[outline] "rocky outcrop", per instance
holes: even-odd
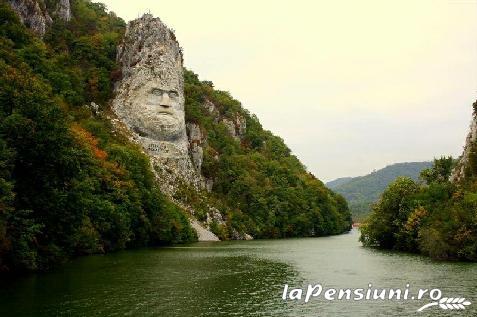
[[[71,11],[70,0],[60,0],[54,12],[54,16],[57,16],[58,18],[68,22],[69,21],[71,20],[72,14],[71,16]]]
[[[208,112],[209,114],[214,116],[218,116],[218,112],[216,107],[214,103],[213,103],[209,100],[206,99],[204,103],[202,105]]]
[[[52,19],[44,6],[40,6],[39,2],[35,0],[8,0],[8,2],[11,6],[14,11],[18,14],[22,23],[29,28],[39,36],[43,36],[48,28],[52,23]]]
[[[226,127],[229,133],[234,139],[238,140],[238,141],[242,139],[245,134],[246,130],[246,118],[238,114],[237,114],[233,120],[231,120],[227,118],[222,118],[222,122]]]
[[[450,179],[453,182],[458,182],[462,180],[466,177],[465,172],[468,165],[471,152],[477,143],[477,113],[474,112],[473,118],[470,125],[470,130],[467,136],[466,141],[462,155],[461,155],[455,168],[453,170]]]
[[[48,27],[52,24],[53,20],[52,17],[57,17],[65,21],[69,21],[71,18],[71,9],[69,0],[60,0],[53,10],[48,10],[43,2],[36,0],[8,0],[8,2],[12,8],[18,15],[23,24],[30,28],[35,33],[41,37],[46,33]]]
[[[219,238],[210,231],[212,225],[226,226],[226,221],[218,209],[206,203],[206,189],[210,190],[212,183],[203,179],[201,172],[205,147],[208,140],[198,124],[193,122],[185,123],[183,61],[182,52],[173,32],[158,18],[146,13],[144,16],[128,23],[122,44],[119,46],[117,57],[121,67],[122,79],[115,84],[115,97],[112,102],[112,109],[119,121],[111,120],[116,127],[123,126],[131,140],[141,145],[145,152],[150,158],[160,189],[189,214],[191,225],[196,229],[200,241],[215,241]],[[206,205],[206,220],[202,223],[195,219],[196,211],[190,204],[194,204],[187,196],[194,196],[193,202],[199,200],[202,207]],[[244,118],[232,122],[234,135],[240,137],[245,131]],[[205,106],[215,118],[219,115],[214,103],[206,102]],[[251,237],[234,231],[232,237],[244,239]]]
[[[195,123],[187,123],[187,132],[189,143],[189,152],[194,166],[197,172],[201,174],[201,168],[203,160],[203,145],[205,142],[205,138],[202,133],[199,125]]]
[[[238,115],[236,118],[235,124],[236,126],[237,135],[241,140],[245,134],[246,130],[246,120],[244,116]]]
[[[178,205],[188,212],[192,225],[196,230],[200,241],[214,241],[219,239],[209,229],[209,223],[202,224],[194,218],[195,212],[183,196],[183,190],[196,190],[199,196],[205,185],[201,172],[205,138],[199,126],[194,123],[185,124],[184,99],[184,85],[181,49],[172,31],[159,19],[147,14],[142,17],[130,22],[127,27],[123,42],[118,50],[118,60],[122,69],[122,80],[117,83],[115,89],[116,94],[112,104],[112,109],[127,130],[131,139],[141,145],[150,158],[161,190],[166,194]]]
[[[192,218],[191,222],[191,226],[196,230],[198,236],[198,240],[201,241],[219,241],[219,239],[216,235],[206,228],[196,220]]]
[[[236,131],[234,122],[226,118],[225,118],[223,119],[222,120],[223,125],[224,124],[227,129],[228,133],[233,137],[236,138]]]
[[[186,131],[184,108],[184,89],[182,61],[182,52],[173,32],[159,19],[147,13],[144,16],[129,23],[127,27],[123,42],[118,50],[118,60],[120,62],[123,79],[116,85],[116,95],[112,103],[112,109],[131,131],[136,141],[141,144],[152,160],[156,171],[167,176],[167,182],[163,184],[163,190],[173,193],[179,183],[183,182],[197,189],[204,188],[203,180],[191,160],[189,153],[189,142]],[[200,152],[195,146],[193,156],[201,163]]]

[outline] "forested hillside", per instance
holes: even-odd
[[[426,184],[421,184],[408,177],[401,177],[388,186],[373,208],[372,212],[361,229],[361,241],[366,245],[389,249],[400,250],[422,253],[438,259],[455,259],[477,261],[477,146],[474,140],[468,139],[469,156],[465,164],[465,177],[457,181],[449,181],[455,163],[451,157],[445,157],[435,160],[433,167],[422,171],[421,175]],[[475,102],[474,107],[474,121],[477,106]]]
[[[348,202],[354,221],[361,222],[369,212],[372,204],[376,201],[390,183],[394,181],[398,177],[402,176],[409,177],[417,182],[421,171],[432,166],[432,162],[408,162],[393,164],[364,176],[349,178],[341,178],[326,184],[329,188],[343,195]]]
[[[200,81],[194,73],[186,70],[185,77],[186,109],[186,121],[198,124],[205,133],[208,141],[204,153],[204,160],[202,171],[205,177],[214,181],[212,192],[214,197],[222,206],[222,210],[227,210],[228,225],[215,231],[218,235],[227,237],[232,228],[250,233],[255,237],[266,238],[301,236],[327,235],[341,233],[350,229],[351,218],[346,202],[343,197],[326,188],[322,182],[306,171],[304,167],[285,144],[282,139],[263,129],[256,117],[243,109],[238,101],[234,99],[226,92],[216,90],[210,81]],[[245,118],[245,132],[239,137],[233,137],[224,121],[236,122],[238,118]],[[214,107],[212,113],[204,104]]]
[[[116,47],[124,31],[125,23],[113,14],[107,14],[102,5],[81,1],[72,1],[73,19],[68,23],[56,20],[42,41],[25,28],[6,2],[0,2],[0,231],[0,269],[5,270],[43,270],[74,255],[103,252],[137,246],[194,240],[194,234],[185,215],[158,191],[147,157],[138,148],[119,135],[113,133],[108,120],[95,115],[84,105],[92,101],[104,105],[112,94]]]
[[[139,147],[111,125],[109,104],[115,81],[122,79],[116,61],[116,50],[125,30],[125,22],[107,11],[103,5],[83,0],[71,0],[72,17],[70,21],[54,20],[42,39],[25,27],[5,0],[0,2],[0,271],[43,270],[74,256],[134,247],[193,241],[196,236],[187,219],[189,215],[161,193],[148,158]],[[228,93],[215,90],[211,82],[201,81],[191,71],[185,71],[186,119],[199,125],[207,137],[207,146],[204,154],[203,173],[214,182],[210,193],[204,193],[209,203],[220,208],[226,220],[226,224],[212,223],[212,229],[223,239],[231,238],[232,229],[250,233],[258,238],[323,235],[342,233],[350,229],[350,216],[345,199],[330,190],[306,170],[280,139],[262,128],[257,118],[247,112]],[[208,114],[203,106],[205,101],[214,103],[220,118],[234,119],[238,113],[246,119],[247,128],[240,140],[231,136],[227,126]],[[205,201],[185,187],[183,194],[196,209],[196,216],[201,219],[201,205]],[[46,2],[46,8],[54,6],[54,0]]]

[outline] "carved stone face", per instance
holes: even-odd
[[[142,84],[131,92],[128,97],[128,106],[129,117],[133,130],[141,136],[159,141],[168,141],[173,142],[181,138],[185,130],[184,107],[184,100],[183,93],[178,86],[173,84],[166,86],[153,81]]]
[[[198,188],[202,186],[202,179],[192,164],[189,154],[189,144],[186,131],[184,104],[184,84],[182,52],[173,32],[158,19],[147,14],[142,17],[133,21],[129,22],[122,43],[118,48],[118,62],[121,67],[121,80],[115,83],[115,96],[112,102],[111,107],[123,127],[127,128],[133,141],[141,145],[151,159],[156,171],[160,170],[174,179],[179,178],[191,184]],[[164,183],[164,191],[170,191],[173,185]]]
[[[122,78],[115,88],[116,95],[112,104],[112,108],[120,120],[132,131],[136,134],[135,138],[143,147],[150,154],[160,158],[185,157],[188,155],[188,144],[185,123],[184,100],[184,84],[181,49],[173,33],[160,20],[149,15],[144,15],[143,17],[129,23],[122,43],[118,49],[118,60],[122,67],[121,70]]]

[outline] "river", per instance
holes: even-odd
[[[100,256],[90,256],[77,259],[52,272],[32,275],[0,282],[0,316],[165,316],[406,316],[477,316],[477,263],[437,262],[421,256],[375,250],[362,247],[358,241],[359,233],[354,229],[350,233],[331,237],[273,240],[237,241],[206,243],[202,242],[183,246],[126,251]],[[313,297],[306,303],[302,300],[282,300],[283,286],[288,283],[289,289],[303,287],[305,292],[308,284],[321,284],[325,290],[329,288],[347,289],[368,288],[370,283],[377,288],[405,288],[407,283],[412,294],[419,288],[440,289],[444,297],[464,297],[473,304],[460,311],[443,310],[434,305],[420,313],[415,312],[420,306],[432,302],[429,298],[418,300],[325,300],[323,296]]]

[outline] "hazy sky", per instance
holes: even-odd
[[[127,21],[149,11],[175,30],[178,39],[184,50],[185,66],[199,74],[201,80],[212,80],[217,88],[228,91],[248,109],[257,115],[265,128],[280,136],[311,172],[324,181],[345,176],[358,176],[396,162],[429,160],[436,156],[447,155],[457,156],[461,153],[471,116],[471,105],[477,97],[477,1],[381,1],[277,1],[234,1],[212,0],[191,1],[169,0],[107,0],[102,2]]]

